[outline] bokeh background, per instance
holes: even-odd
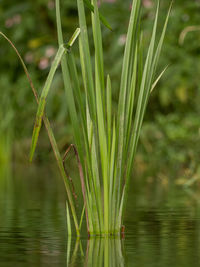
[[[176,183],[183,183],[189,179],[197,180],[200,176],[199,160],[200,150],[200,27],[200,0],[175,0],[173,6],[159,67],[159,73],[166,65],[170,65],[165,74],[152,94],[145,119],[135,164],[135,172],[140,173],[146,173],[149,178],[159,177],[166,184],[169,178],[175,179]],[[14,0],[10,1],[0,0],[0,30],[10,38],[19,50],[27,66],[37,91],[41,92],[57,47],[57,39],[55,17],[55,6],[53,0]],[[6,41],[1,36],[0,44],[0,165],[16,162],[26,163],[28,160],[33,124],[37,107],[31,90],[17,56]],[[104,55],[106,72],[110,74],[113,81],[113,99],[117,99],[123,52],[131,2],[130,0],[101,0],[100,9],[113,28],[112,32],[103,27]],[[61,74],[58,69],[48,98],[47,113],[54,131],[61,151],[73,141],[64,93]],[[61,0],[63,30],[66,42],[78,25],[76,1],[72,0]],[[147,46],[154,18],[156,0],[143,0],[143,23],[145,43]],[[51,149],[45,129],[42,129],[35,162],[40,163],[54,160]],[[161,4],[159,31],[161,31],[164,19],[170,4],[171,0],[163,0]],[[90,26],[90,15],[88,10],[87,17]]]

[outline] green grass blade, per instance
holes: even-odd
[[[65,91],[67,98],[67,105],[69,110],[70,118],[72,122],[73,127],[73,131],[75,139],[75,142],[78,149],[78,161],[80,157],[80,163],[79,165],[81,169],[80,177],[81,179],[81,184],[83,192],[83,195],[86,207],[86,211],[87,227],[88,225],[88,213],[86,197],[84,192],[85,188],[84,183],[84,177],[85,173],[84,168],[84,152],[82,144],[82,138],[80,132],[80,125],[76,108],[75,103],[70,76],[67,61],[67,55],[61,59],[63,60],[61,62]],[[56,19],[57,23],[58,41],[60,45],[63,41],[62,26],[61,27],[60,11],[59,0],[56,0]],[[79,34],[79,29],[77,29],[70,40],[68,44],[68,47],[72,45]],[[77,225],[76,226],[75,224],[77,232]]]
[[[81,231],[83,219],[85,211],[85,207],[86,203],[84,203],[84,204],[81,215],[80,220],[79,227],[79,231]]]
[[[110,25],[104,16],[100,13],[99,12],[99,17],[101,21],[104,25],[105,26],[110,30],[112,31],[112,29]],[[92,12],[94,12],[94,5],[91,4],[89,0],[84,0],[84,2],[88,9]]]
[[[149,68],[149,77],[150,77],[147,82],[148,93],[145,98],[144,100],[142,113],[140,121],[139,129],[141,129],[143,119],[146,108],[151,90],[153,82],[153,79],[155,75],[157,66],[161,51],[165,35],[168,23],[170,13],[172,5],[172,2],[171,4],[168,13],[166,17],[165,23],[163,27],[162,33],[157,47],[154,57],[151,58],[151,62]],[[159,1],[158,3],[156,19],[157,21],[159,6]],[[139,139],[139,135],[136,138]],[[137,144],[138,140],[137,139],[136,144]],[[154,36],[154,31],[153,34]],[[154,42],[155,44],[155,41]]]
[[[167,70],[168,66],[167,65],[157,78],[154,82],[151,88],[151,93],[152,93],[160,79],[161,79],[166,70]]]
[[[99,161],[97,151],[98,151],[97,148],[93,129],[94,129],[89,112],[88,105],[87,106],[87,120],[88,134],[90,151],[89,156],[90,154],[91,162],[91,168],[92,172],[91,179],[93,182],[91,191],[93,199],[96,204],[98,213],[99,231],[101,232],[103,229],[104,228],[103,223],[103,212],[101,200],[101,186],[99,170]]]
[[[152,36],[147,55],[145,63],[144,70],[141,83],[139,95],[137,103],[136,113],[135,116],[133,129],[132,133],[132,137],[130,145],[130,155],[128,165],[128,178],[127,184],[129,180],[129,175],[133,160],[137,142],[137,140],[138,136],[139,138],[141,121],[143,120],[144,112],[144,111],[146,107],[146,98],[147,100],[150,92],[150,88],[149,84],[152,78],[151,66],[152,66],[154,47],[155,43],[157,24],[158,20],[158,16],[159,4],[156,12],[156,16],[153,29]]]
[[[151,41],[149,47],[147,56],[142,77],[139,94],[137,107],[136,111],[134,124],[133,129],[133,134],[130,147],[130,155],[127,170],[127,181],[125,185],[125,194],[123,203],[122,214],[126,203],[128,187],[130,178],[130,174],[132,167],[133,160],[135,155],[140,133],[143,120],[150,93],[153,85],[153,78],[155,74],[156,68],[163,42],[167,24],[169,16],[169,11],[168,13],[160,40],[154,56],[153,57],[154,51],[157,25],[158,23],[158,19],[159,3],[158,3],[155,20],[152,35]]]
[[[92,68],[90,52],[89,45],[87,29],[85,13],[83,0],[77,0],[78,7],[79,23],[81,31],[80,38],[80,46],[79,44],[80,50],[80,57],[82,58],[81,63],[82,70],[84,83],[85,91],[86,89],[87,93],[89,108],[91,119],[96,122],[96,113],[95,100],[94,85]]]
[[[65,49],[63,45],[62,44],[59,48],[57,53],[53,62],[44,87],[41,94],[37,111],[34,128],[32,138],[32,142],[30,154],[30,161],[32,161],[36,146],[40,130],[42,122],[42,116],[43,116],[46,103],[46,99],[51,85],[53,80],[54,75],[58,66],[65,51]]]
[[[108,152],[110,155],[111,143],[111,134],[112,130],[111,132],[112,116],[112,92],[110,76],[108,74],[107,79],[107,84],[106,88],[107,92],[106,93],[107,99],[106,103],[107,109],[107,127],[108,143]]]
[[[65,170],[63,166],[63,163],[62,158],[59,151],[54,135],[52,130],[48,119],[44,116],[43,117],[44,123],[47,130],[48,135],[50,140],[51,145],[53,149],[55,157],[56,158],[59,169],[64,182],[66,191],[67,193],[68,199],[70,206],[74,222],[75,228],[76,228],[77,236],[81,235],[80,234],[79,230],[77,217],[72,195],[70,187],[68,178],[67,178]]]
[[[122,224],[122,219],[123,215],[122,217],[123,208],[124,200],[125,192],[125,188],[124,186],[121,199],[119,211],[118,224],[118,229],[120,229]]]
[[[78,115],[75,103],[74,95],[73,91],[72,86],[69,70],[67,62],[67,55],[64,55],[61,61],[62,72],[63,74],[63,79],[66,97],[68,109],[69,110],[70,118],[73,123],[72,122],[73,130],[73,134],[75,139],[75,143],[77,147],[79,154],[80,160],[83,167],[84,165],[84,160],[83,141],[80,132],[80,123],[78,119]],[[59,1],[60,0],[56,0],[56,17],[57,23],[58,41],[59,45],[63,42],[63,38],[61,22],[60,16]],[[74,39],[76,39],[79,33],[79,29],[76,29],[75,33],[74,33],[72,38],[70,39],[71,41],[67,44],[71,46],[73,42],[74,44]],[[70,53],[70,51],[67,52]]]
[[[90,115],[89,111],[88,102],[86,102],[87,123],[87,128],[89,144],[89,152],[87,155],[87,162],[88,176],[87,174],[88,179],[87,184],[88,182],[88,194],[90,194],[91,204],[92,209],[93,227],[94,231],[100,232],[101,227],[101,223],[99,213],[99,200],[98,189],[97,189],[100,185],[98,181],[99,181],[98,162],[96,151],[94,134],[93,129],[93,124]]]
[[[84,100],[84,95],[82,94],[80,85],[79,81],[78,72],[76,66],[74,57],[72,51],[68,54],[67,60],[68,62],[69,72],[70,70],[70,75],[72,82],[73,89],[75,97],[76,97],[77,105],[79,107],[81,115],[80,117],[82,124],[83,130],[83,134],[84,144],[87,155],[88,158],[90,153],[89,148],[90,150],[89,146],[87,129],[86,112],[85,113],[86,105],[86,104]],[[82,164],[83,166],[83,161]]]
[[[104,206],[104,230],[106,235],[109,231],[109,199],[108,195],[109,191],[108,170],[108,160],[107,139],[105,125],[106,124],[104,108],[106,106],[102,103],[105,103],[104,82],[103,54],[101,30],[100,25],[98,9],[96,0],[93,0],[94,8],[94,14],[92,14],[92,19],[93,33],[95,48],[95,76],[96,98],[96,108],[98,127],[98,133],[100,153],[102,172],[103,182]]]
[[[104,188],[104,224],[105,232],[108,232],[108,225],[109,221],[108,214],[108,160],[107,141],[105,129],[105,122],[103,118],[103,110],[101,96],[101,90],[100,83],[97,82],[96,85],[96,97],[97,113],[98,127],[99,143],[101,160],[102,172]]]
[[[136,45],[136,47],[134,59],[134,64],[132,78],[130,91],[127,103],[126,113],[128,118],[126,121],[126,126],[125,131],[126,137],[126,141],[125,146],[126,144],[126,150],[125,148],[126,154],[127,154],[129,142],[130,140],[130,135],[132,123],[133,111],[134,106],[135,96],[137,81],[137,73],[138,55],[138,49]]]
[[[109,221],[108,216],[108,171],[108,156],[107,145],[105,129],[103,117],[103,111],[101,97],[100,91],[101,89],[99,83],[97,83],[96,86],[97,102],[96,100],[97,110],[98,129],[99,139],[99,143],[101,160],[102,172],[104,188],[104,229],[107,233],[108,229],[108,225]]]
[[[102,94],[102,101],[103,109],[104,111],[105,103],[105,93],[104,74],[104,68],[103,55],[102,38],[100,22],[99,17],[99,13],[97,4],[97,0],[92,0],[92,1],[94,5],[94,13],[92,13],[92,19],[93,33],[95,49],[95,60],[97,69],[96,72],[96,78],[99,80],[101,88]],[[98,74],[98,78],[97,76]]]
[[[71,48],[78,37],[80,33],[80,28],[77,28],[73,34],[71,38],[67,44],[67,47]]]
[[[118,209],[121,190],[121,182],[122,170],[123,168],[122,163],[124,144],[124,129],[126,117],[125,110],[126,99],[128,88],[127,89],[128,83],[129,72],[131,71],[132,67],[130,64],[131,63],[130,61],[131,55],[136,44],[136,40],[133,39],[136,35],[137,26],[139,18],[139,14],[141,2],[141,0],[135,0],[132,4],[132,8],[129,25],[128,30],[124,56],[122,71],[120,90],[118,108],[118,118],[119,118],[117,127],[118,135],[118,151],[117,168],[118,178],[119,176],[117,188],[118,194],[118,201],[117,199],[118,204],[117,209]]]
[[[115,201],[113,201],[113,194],[115,187],[114,179],[115,171],[114,173],[115,169],[116,148],[116,133],[115,118],[113,121],[113,127],[112,142],[110,158],[110,162],[109,169],[110,167],[109,178],[110,183],[109,186],[109,204],[110,222],[110,229],[113,230],[114,230],[114,226],[115,220],[114,216],[115,206]]]
[[[81,91],[81,87],[79,81],[78,73],[75,61],[74,56],[72,51],[71,50],[67,57],[68,59],[68,66],[70,73],[71,80],[73,85],[74,93],[74,94],[76,98],[76,102],[77,102],[81,113],[81,117],[85,133],[87,131],[86,128],[86,122],[85,105],[86,105],[84,99],[85,101],[84,96]]]
[[[140,87],[143,73],[144,67],[144,46],[143,42],[144,42],[143,32],[141,32],[141,35],[138,41],[138,55],[139,59],[138,66],[138,87]],[[136,92],[136,98],[138,94]]]
[[[171,4],[168,12],[159,42],[155,53],[154,58],[153,57],[154,48],[155,42],[156,32],[158,17],[159,5],[159,1],[158,3],[156,15],[152,37],[150,46],[149,51],[150,56],[147,79],[146,80],[146,85],[147,91],[148,93],[144,96],[142,108],[139,122],[137,130],[137,135],[134,144],[135,146],[134,151],[132,155],[133,155],[135,154],[142,124],[143,119],[146,108],[153,83],[153,78],[155,75],[157,65],[160,55],[164,39],[168,23],[170,13],[172,5],[172,2]],[[129,173],[131,167],[129,167]],[[132,158],[133,161],[134,156]]]
[[[158,45],[156,50],[153,64],[153,69],[155,73],[156,71],[156,70],[158,62],[160,55],[164,40],[166,32],[169,19],[169,17],[171,12],[173,1],[172,1],[169,8],[165,21],[161,35]]]
[[[71,223],[69,209],[67,201],[66,202],[66,212],[67,222],[68,236],[71,236],[72,234]]]
[[[86,124],[85,117],[85,111],[82,103],[82,99],[80,90],[80,86],[78,80],[78,76],[74,60],[72,54],[73,53],[70,53],[68,59],[70,72],[72,79],[74,83],[75,93],[77,96],[77,101],[79,104],[81,112],[81,119],[83,120],[84,132],[85,130],[84,136],[84,140],[86,152],[86,156],[88,164],[88,168],[92,169],[90,170],[91,174],[90,176],[93,182],[92,186],[90,182],[90,184],[93,189],[92,190],[93,194],[92,192],[93,203],[96,203],[98,215],[98,220],[95,221],[99,223],[95,224],[97,225],[98,224],[97,228],[102,228],[103,226],[103,215],[101,201],[101,188],[99,175],[98,162],[97,153],[95,144],[95,140],[93,132],[93,125],[90,116],[87,104],[87,122]],[[88,136],[88,132],[89,134],[89,139]],[[91,167],[90,165],[91,162]]]
[[[150,84],[152,77],[152,73],[151,69],[153,60],[153,56],[155,41],[157,25],[159,5],[158,5],[156,13],[156,16],[153,29],[152,36],[147,55],[144,67],[144,69],[141,82],[139,94],[137,102],[137,106],[135,116],[131,139],[129,147],[130,147],[128,163],[127,162],[127,167],[126,182],[124,190],[124,196],[122,212],[123,214],[124,207],[127,200],[127,196],[129,183],[130,179],[130,175],[132,168],[133,160],[135,155],[141,128],[141,124],[143,120],[145,108],[146,108],[147,101],[150,91]]]
[[[120,166],[121,159],[122,153],[124,130],[124,125],[125,121],[124,117],[125,109],[126,97],[128,81],[129,73],[130,71],[132,76],[130,61],[132,51],[136,45],[136,41],[132,38],[135,37],[136,27],[138,23],[140,6],[141,4],[141,0],[135,0],[137,1],[133,1],[131,15],[128,30],[126,43],[123,62],[121,81],[118,108],[119,126],[118,124],[119,132],[119,157],[118,161],[119,161],[118,165]]]

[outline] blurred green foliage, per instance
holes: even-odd
[[[200,109],[199,105],[200,101],[199,75],[200,71],[200,32],[196,31],[187,33],[183,44],[179,45],[179,36],[186,27],[199,24],[200,0],[174,0],[170,21],[160,62],[160,72],[167,64],[169,67],[159,84],[152,94],[141,138],[140,154],[145,163],[168,169],[169,164],[174,171],[198,165],[200,135]],[[27,65],[36,88],[40,92],[48,72],[53,57],[57,48],[57,42],[55,20],[55,9],[53,0],[30,0],[24,1],[20,0],[6,1],[0,0],[0,30],[6,34],[12,40],[19,50]],[[6,41],[1,38],[0,43],[0,132],[6,136],[11,132],[14,137],[15,142],[20,143],[19,147],[23,147],[23,143],[29,143],[36,109],[36,105],[30,88],[17,57]],[[103,27],[106,72],[110,73],[113,81],[113,99],[118,98],[119,77],[121,72],[122,54],[124,47],[124,40],[128,23],[131,1],[125,0],[108,1],[104,0],[100,6],[100,10],[110,23],[113,28],[112,32]],[[71,129],[68,117],[66,104],[63,96],[62,81],[58,70],[48,101],[47,113],[57,134],[61,147],[71,141]],[[65,1],[61,0],[62,12],[62,19],[64,34],[66,42],[78,25],[76,1],[72,0]],[[143,0],[144,45],[148,43],[150,31],[154,18],[156,0]],[[166,0],[161,2],[160,25],[161,29],[163,21],[171,0]],[[48,145],[46,136],[42,134],[41,139],[43,144],[42,149],[47,149]],[[88,23],[90,23],[90,16],[88,11]]]

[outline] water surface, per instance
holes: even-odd
[[[87,240],[86,236],[77,241],[74,235],[71,239],[67,235],[65,208],[66,197],[64,187],[59,175],[54,168],[29,166],[15,167],[12,172],[1,174],[0,179],[0,266],[4,267],[11,266],[21,267],[30,266],[121,266],[178,266],[200,266],[200,210],[199,205],[200,195],[192,190],[185,190],[179,186],[175,186],[172,180],[167,186],[156,179],[144,178],[143,182],[137,177],[131,186],[125,221],[126,229],[125,239],[95,239]]]

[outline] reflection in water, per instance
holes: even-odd
[[[70,260],[71,245],[71,234],[68,238],[67,247],[67,267],[69,266]]]
[[[85,259],[85,266],[92,267],[92,266],[97,267],[97,266],[101,267],[117,266],[121,267],[124,266],[124,259],[123,261],[121,242],[120,238],[103,238],[101,239],[96,238],[88,240],[87,247],[87,253]]]
[[[33,267],[37,266],[44,267],[66,266],[79,267],[103,266],[108,267],[127,267],[131,266],[164,267],[172,266],[177,267],[200,266],[200,196],[197,188],[186,191],[179,187],[173,187],[168,190],[162,188],[155,184],[138,186],[134,185],[135,190],[128,202],[126,218],[125,240],[110,238],[92,238],[88,240],[84,237],[77,241],[73,237],[67,238],[67,231],[65,209],[65,191],[61,178],[51,171],[40,167],[39,170],[27,165],[21,169],[14,169],[14,175],[2,175],[0,181],[0,266],[5,267],[15,266],[24,267]]]
[[[93,238],[87,241],[86,249],[86,253],[84,255],[84,253],[81,240],[79,238],[75,243],[71,258],[70,257],[71,245],[72,245],[71,241],[71,237],[68,238],[67,253],[67,267],[70,266],[72,267],[77,266],[77,262],[81,262],[78,260],[78,256],[81,255],[83,266],[88,267],[109,267],[113,266],[120,267],[124,267],[124,259],[122,253],[122,241],[118,238]]]

